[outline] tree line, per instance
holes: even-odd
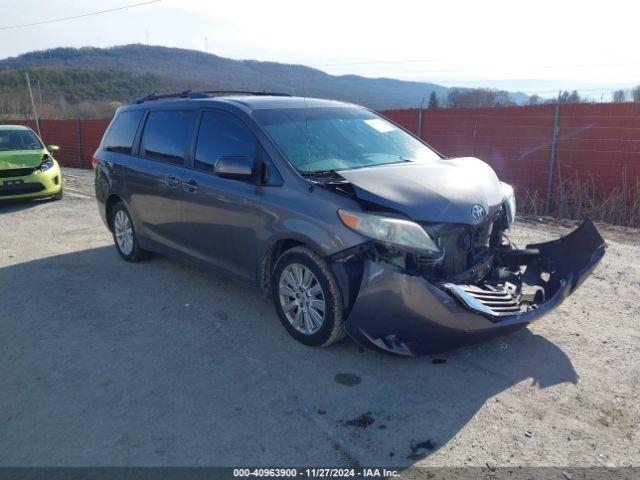
[[[129,102],[133,98],[166,87],[159,77],[152,74],[139,75],[120,71],[63,68],[57,69],[36,68],[16,70],[0,70],[0,118],[29,118],[32,113],[31,99],[26,84],[26,73],[29,76],[36,108],[42,118],[102,118],[112,116],[115,109],[124,102]]]
[[[431,92],[427,108],[468,108],[513,106],[517,104],[511,100],[509,92],[502,90],[483,88],[464,89],[460,88],[451,88],[444,98],[440,98],[435,92]],[[581,103],[592,103],[588,99],[580,96],[577,90],[571,91],[560,91],[558,96],[553,98],[544,98],[536,94],[529,96],[528,105]],[[615,103],[632,102],[640,102],[640,84],[629,91],[621,90],[616,90],[611,93],[611,102]]]

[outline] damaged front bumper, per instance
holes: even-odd
[[[385,267],[369,259],[364,260],[362,279],[357,296],[346,321],[347,332],[358,343],[394,353],[410,356],[436,353],[464,345],[490,339],[521,328],[554,309],[586,279],[604,255],[606,244],[591,222],[587,219],[573,233],[554,241],[527,246],[527,251],[536,253],[518,261],[521,282],[531,287],[536,292],[528,296],[514,295],[507,282],[491,287],[451,283],[435,284],[421,276],[404,274]]]

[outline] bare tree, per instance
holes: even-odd
[[[457,88],[453,88],[448,92],[447,101],[447,106],[454,108],[466,108],[493,107],[504,106],[513,104],[510,99],[509,93],[505,91],[485,88],[467,89]]]
[[[624,90],[616,90],[612,92],[612,99],[613,103],[622,103],[626,101],[626,95]]]
[[[567,103],[580,103],[582,100],[579,95],[576,89],[571,92],[567,91],[562,91],[559,96],[558,98],[558,102],[562,104]]]
[[[631,94],[634,102],[640,102],[640,85],[637,86],[631,90]]]
[[[529,102],[528,100],[529,105],[537,105],[541,103],[541,98],[536,94],[529,96]]]

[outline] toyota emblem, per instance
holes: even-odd
[[[478,204],[472,206],[471,211],[472,216],[474,220],[479,221],[485,218],[486,214],[486,211],[484,207]]]

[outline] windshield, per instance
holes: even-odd
[[[0,132],[0,151],[36,150],[38,150],[43,148],[42,144],[33,131],[29,130],[5,130]]]
[[[267,109],[253,111],[254,118],[267,132],[293,166],[302,173],[308,173],[357,168],[410,161],[426,161],[440,158],[435,152],[401,129],[370,111],[356,107],[350,108]]]

